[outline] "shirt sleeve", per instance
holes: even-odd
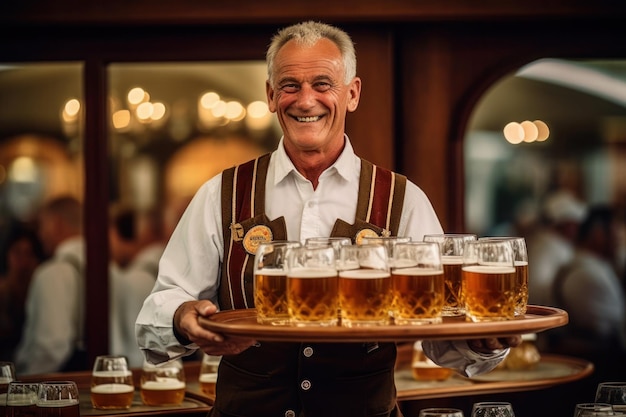
[[[192,354],[198,347],[193,344],[182,346],[174,334],[173,327],[173,317],[176,310],[183,302],[208,298],[217,305],[217,292],[223,249],[221,205],[221,175],[218,175],[203,185],[193,198],[172,234],[159,263],[159,271],[156,283],[150,295],[145,300],[135,325],[135,332],[138,344],[149,362],[157,363]]]

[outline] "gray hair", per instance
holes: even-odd
[[[319,22],[307,21],[308,22],[299,23],[282,29],[274,35],[268,48],[266,55],[268,77],[271,84],[273,80],[274,60],[279,50],[290,40],[295,40],[299,45],[308,46],[312,46],[318,41],[323,38],[328,39],[337,45],[340,51],[344,65],[345,77],[345,84],[348,84],[356,75],[356,54],[353,41],[346,32],[333,26]]]

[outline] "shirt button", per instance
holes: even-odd
[[[295,417],[295,411],[291,410],[287,410],[284,415],[286,417]]]
[[[311,387],[311,382],[308,380],[304,380],[301,382],[301,386],[302,390],[306,391],[310,389]]]
[[[312,347],[308,346],[305,349],[304,347],[303,353],[305,357],[310,358],[313,354],[314,352]]]

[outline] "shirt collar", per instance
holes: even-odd
[[[333,165],[332,165],[324,172],[331,172],[331,170],[336,172],[345,179],[350,179],[355,170],[360,169],[357,165],[358,158],[356,156],[348,136],[344,134],[345,144],[343,151]],[[291,173],[297,171],[294,165],[286,153],[283,141],[285,137],[282,137],[274,154],[275,164],[274,185],[278,184]]]

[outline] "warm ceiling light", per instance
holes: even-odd
[[[515,122],[510,122],[505,126],[503,130],[504,136],[509,143],[513,144],[517,144],[521,143],[524,139],[524,129],[519,123]]]
[[[537,141],[540,142],[545,141],[549,136],[549,132],[550,134],[549,128],[546,123],[540,120],[536,120],[532,122],[537,127],[538,131]]]
[[[66,102],[64,109],[64,113],[68,115],[71,118],[76,117],[78,114],[80,110],[81,104],[80,106],[80,101],[77,99],[71,99]]]
[[[524,135],[523,138],[524,142],[529,143],[531,143],[535,141],[538,137],[538,129],[536,125],[532,122],[528,120],[524,121],[520,124],[524,131]]]
[[[147,95],[147,94],[143,89],[139,87],[136,87],[131,89],[128,93],[127,98],[128,102],[132,105],[137,105],[142,102],[143,102]]]
[[[221,100],[218,100],[215,104],[215,105],[211,107],[211,112],[213,116],[218,118],[223,117],[225,116],[227,109],[227,103]]]
[[[203,108],[210,109],[214,107],[218,102],[220,99],[220,95],[214,92],[207,92],[202,95],[200,99],[200,103]]]
[[[225,117],[233,121],[237,121],[242,120],[245,116],[245,110],[242,104],[236,101],[231,101],[226,104],[226,110]]]
[[[129,126],[131,117],[129,110],[120,110],[113,113],[112,118],[113,127],[116,129],[123,129]]]
[[[150,119],[153,113],[153,104],[149,102],[146,102],[142,103],[137,107],[136,112],[137,118],[143,121]]]
[[[154,102],[152,108],[152,113],[150,117],[152,120],[156,121],[161,119],[165,116],[166,108],[164,104],[160,102]]]

